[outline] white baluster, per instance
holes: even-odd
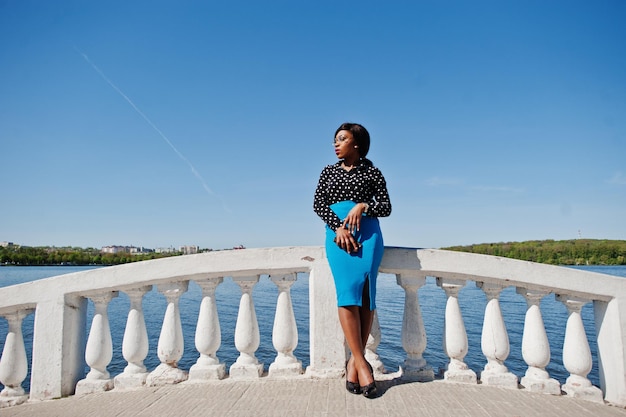
[[[226,374],[226,369],[225,364],[219,362],[216,353],[221,344],[221,332],[215,296],[216,287],[223,282],[223,277],[215,277],[196,281],[202,289],[203,298],[201,303],[195,336],[195,344],[200,356],[194,365],[190,368],[189,375],[189,380],[199,382],[214,379],[223,379]]]
[[[488,361],[481,375],[480,379],[483,384],[500,386],[510,388],[518,388],[518,380],[517,376],[509,372],[504,363],[510,352],[510,348],[508,335],[499,304],[499,295],[503,287],[497,284],[493,284],[478,282],[477,286],[483,289],[487,297],[488,301],[486,306],[482,331],[481,342],[482,351]]]
[[[365,355],[366,359],[371,365],[374,371],[375,375],[381,375],[385,373],[384,365],[377,353],[377,347],[379,346],[381,339],[381,331],[378,316],[377,310],[375,310],[374,313],[371,330],[365,348]]]
[[[8,331],[0,360],[0,382],[4,385],[4,389],[0,393],[0,407],[5,406],[11,406],[23,403],[29,398],[23,389],[22,384],[28,373],[28,368],[27,357],[23,338],[22,327],[23,319],[35,310],[30,309],[18,311],[4,316],[8,322]]]
[[[292,354],[298,343],[298,331],[294,314],[290,292],[290,288],[297,278],[295,273],[285,274],[286,275],[271,276],[271,280],[277,285],[279,293],[278,296],[272,335],[273,345],[277,352],[277,356],[269,368],[269,375],[275,377],[284,377],[298,375],[302,373],[302,363]]]
[[[179,307],[178,308],[180,296],[188,290],[188,281],[156,285],[158,289],[166,298],[168,303],[161,330],[157,347],[157,353],[160,360],[161,364],[150,373],[146,381],[146,385],[151,386],[156,386],[170,384],[175,384],[183,381],[188,378],[187,372],[179,369],[177,365],[183,354],[184,350],[184,342]]]
[[[521,384],[526,390],[555,395],[561,395],[561,390],[560,384],[556,379],[550,378],[548,372],[544,369],[550,363],[550,347],[540,308],[541,299],[547,294],[544,292],[532,291],[519,287],[515,290],[526,298],[528,308],[525,317],[522,341],[522,355],[528,366],[525,376],[521,378]]]
[[[91,368],[85,379],[78,382],[76,386],[76,394],[79,395],[102,391],[107,391],[113,388],[114,384],[106,368],[111,361],[112,357],[112,341],[107,311],[108,305],[113,298],[118,296],[118,291],[110,291],[110,292],[86,295],[94,304],[95,310],[85,350],[85,358],[86,362]]]
[[[468,342],[466,330],[459,304],[458,298],[458,294],[461,288],[465,285],[465,281],[448,279],[437,278],[437,285],[445,291],[447,298],[445,313],[444,327],[443,348],[450,360],[444,373],[444,380],[453,382],[470,383],[477,383],[476,373],[463,361],[468,351]]]
[[[122,374],[117,375],[114,379],[115,388],[120,389],[135,388],[145,385],[148,374],[147,370],[143,362],[147,355],[149,348],[148,336],[142,306],[142,301],[145,294],[151,290],[151,286],[145,286],[124,291],[129,296],[130,306],[123,338],[122,349],[122,353],[124,358],[128,363]]]
[[[260,344],[260,334],[252,296],[252,291],[254,286],[259,280],[259,276],[254,276],[250,277],[233,277],[233,281],[239,285],[242,291],[235,331],[235,346],[240,353],[235,363],[230,368],[230,376],[234,378],[259,378],[263,372],[263,364],[257,360],[255,353]]]
[[[603,402],[603,396],[602,391],[598,388],[593,386],[587,377],[592,368],[592,357],[581,315],[582,307],[589,301],[578,298],[565,295],[557,295],[557,300],[563,302],[568,309],[569,315],[566,326],[564,343],[563,348],[563,363],[565,367],[570,374],[562,388],[568,395],[574,397],[596,402]]]
[[[402,274],[397,274],[397,282],[405,291],[405,298],[402,328],[402,345],[407,354],[407,356],[401,368],[403,378],[418,381],[432,381],[434,378],[434,372],[431,366],[428,365],[422,355],[426,347],[427,341],[424,325],[418,300],[418,290],[425,282],[425,277],[411,276],[406,276]]]

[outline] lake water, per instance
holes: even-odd
[[[378,282],[377,301],[382,339],[377,351],[387,370],[396,372],[406,357],[401,345],[401,327],[404,304],[404,291],[396,284],[395,275],[380,274]],[[436,372],[447,364],[448,357],[443,353],[442,342],[446,298],[445,292],[437,286],[433,278],[428,278],[425,285],[419,290],[419,299],[428,340],[424,357]],[[468,336],[469,348],[465,361],[474,372],[482,370],[486,362],[480,343],[486,296],[472,281],[459,292],[459,300]],[[216,355],[228,367],[235,362],[239,354],[234,345],[234,332],[241,290],[229,277],[216,290],[216,299],[222,334],[222,344]],[[505,364],[518,377],[523,376],[527,367],[520,352],[524,318],[527,306],[524,298],[510,286],[501,293],[500,302],[511,345],[511,352]],[[276,355],[271,338],[278,289],[266,276],[262,276],[260,282],[254,287],[253,296],[262,340],[256,354],[267,370]],[[542,299],[541,308],[551,349],[551,362],[547,369],[551,376],[563,383],[569,374],[562,365],[562,349],[568,309],[551,294]],[[195,350],[194,335],[202,295],[200,287],[192,281],[187,292],[180,299],[181,320],[183,324],[185,349],[179,367],[188,371],[200,354]],[[299,335],[299,343],[294,353],[306,368],[309,362],[308,274],[299,274],[291,292]],[[150,371],[159,364],[156,349],[166,305],[165,297],[154,288],[144,298],[143,304],[150,345],[150,350],[144,363]],[[112,376],[121,373],[126,365],[121,353],[122,338],[130,303],[126,295],[121,292],[109,305],[109,315],[114,354],[108,369]],[[0,271],[0,287],[11,285],[93,268],[60,266],[36,267],[1,266]],[[593,369],[588,377],[595,386],[599,383],[592,304],[588,303],[583,309],[582,316],[594,359]],[[579,269],[626,277],[626,266],[586,266]],[[30,315],[24,320],[23,329],[29,364],[32,339],[34,315]],[[8,328],[6,320],[0,318],[0,352],[3,347]],[[89,301],[87,326],[90,327],[93,314],[93,304]],[[29,375],[22,385],[28,390]]]

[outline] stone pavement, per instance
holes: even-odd
[[[41,402],[26,403],[18,406],[0,409],[0,417],[147,416],[151,417],[168,416],[240,417],[262,416],[299,417],[308,416],[323,417],[346,416],[371,417],[396,416],[481,416],[513,417],[560,416],[626,417],[626,409],[567,397],[531,393],[519,390],[476,385],[454,384],[437,381],[427,383],[405,382],[398,380],[383,381],[378,383],[381,393],[378,398],[370,399],[347,393],[342,379],[312,379],[304,378],[278,380],[263,377],[260,381],[237,381],[230,379],[200,384],[184,383],[162,387],[145,388],[134,391],[113,391]]]

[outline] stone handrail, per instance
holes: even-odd
[[[0,315],[7,319],[9,327],[0,361],[0,382],[6,387],[0,394],[0,405],[14,405],[29,399],[40,400],[106,390],[222,378],[260,378],[264,369],[255,356],[261,338],[251,292],[261,275],[268,275],[279,289],[272,341],[277,354],[269,369],[269,377],[302,377],[302,364],[293,354],[298,338],[289,289],[299,273],[309,273],[310,345],[310,363],[306,376],[339,377],[342,373],[345,360],[344,340],[337,318],[335,292],[329,267],[322,247],[288,247],[223,251],[154,260],[68,274],[0,289]],[[400,369],[403,378],[421,381],[434,380],[434,372],[422,356],[426,346],[426,335],[420,309],[418,291],[427,276],[435,277],[447,296],[443,341],[445,353],[450,358],[443,378],[447,381],[495,385],[559,395],[563,391],[572,396],[626,406],[626,280],[601,274],[496,257],[438,250],[387,247],[380,269],[382,273],[394,274],[405,293],[401,344],[407,355]],[[487,296],[481,344],[487,363],[479,377],[463,362],[469,347],[457,295],[467,281],[475,281]],[[520,380],[503,365],[509,353],[509,341],[498,300],[501,289],[514,285],[528,303],[521,351],[529,369]],[[544,370],[550,361],[550,351],[539,305],[540,298],[552,292],[567,306],[569,314],[566,325],[562,359],[569,376],[563,387]],[[215,355],[221,343],[220,325],[215,302],[215,290],[225,277],[230,277],[242,288],[234,340],[239,356],[228,371]],[[202,287],[202,299],[194,342],[200,358],[187,372],[176,367],[182,355],[182,331],[178,300],[187,289],[190,279]],[[142,308],[143,295],[155,285],[165,297],[167,304],[157,348],[160,365],[150,372],[143,364],[148,352],[148,340]],[[107,312],[108,302],[121,291],[129,295],[130,305],[122,346],[122,355],[128,364],[122,373],[112,378],[106,369],[112,358],[112,345]],[[595,319],[601,389],[593,386],[587,378],[592,360],[580,313],[582,306],[593,301]],[[32,364],[27,363],[21,327],[24,317],[35,312]],[[375,351],[381,337],[376,324],[367,347],[367,358],[378,368]],[[88,298],[92,300],[95,311],[88,335],[86,316]],[[30,365],[31,388],[28,396],[21,387]],[[90,367],[89,374],[84,375],[85,363]]]

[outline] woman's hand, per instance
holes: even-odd
[[[363,213],[368,205],[364,203],[358,203],[352,208],[342,223],[342,227],[347,229],[350,233],[354,233],[360,230],[360,225]]]
[[[348,252],[357,252],[361,246],[354,237],[354,233],[360,230],[360,224],[363,212],[367,206],[365,203],[357,203],[350,211],[344,220],[341,227],[336,230],[336,236],[335,241],[338,246]]]
[[[343,227],[339,227],[336,231],[335,243],[342,249],[349,253],[358,251],[360,246],[354,237],[352,233],[349,232],[347,228]]]

